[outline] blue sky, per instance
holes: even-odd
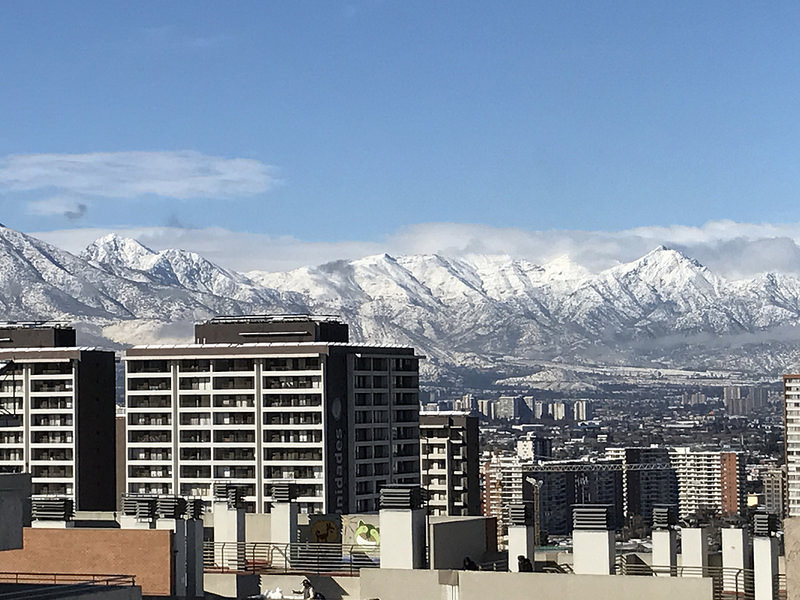
[[[375,249],[425,224],[468,224],[503,230],[620,232],[643,227],[689,226],[702,233],[707,222],[794,223],[799,184],[800,4],[725,2],[336,2],[2,2],[0,11],[0,222],[23,231],[50,234],[68,247],[107,230],[137,231],[159,246],[154,231],[220,231],[220,239],[237,232],[324,246],[326,250],[308,260]]]

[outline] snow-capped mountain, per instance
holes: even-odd
[[[218,266],[195,253],[174,249],[154,251],[136,241],[111,234],[94,242],[78,257],[25,234],[0,226],[0,319],[66,319],[92,326],[110,339],[123,343],[152,342],[168,324],[187,323],[217,314],[308,312],[341,315],[350,325],[354,341],[413,345],[429,356],[429,374],[445,368],[496,369],[532,361],[647,363],[648,359],[673,367],[723,366],[758,373],[779,372],[800,356],[800,279],[789,275],[765,274],[749,280],[727,281],[678,251],[660,246],[638,260],[592,274],[564,257],[543,266],[501,255],[472,255],[455,258],[433,254],[393,257],[385,254],[306,267],[283,273],[253,272],[242,274]]]

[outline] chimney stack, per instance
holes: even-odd
[[[652,563],[653,572],[657,576],[675,576],[677,572],[677,534],[676,527],[677,521],[675,505],[656,505],[653,509],[653,521],[652,540],[653,544]]]
[[[755,513],[753,520],[753,552],[754,574],[754,600],[776,600],[778,596],[778,543],[774,534],[777,529],[777,519],[775,515],[764,513]]]
[[[383,487],[380,492],[380,518],[381,540],[380,550],[381,568],[412,569],[425,569],[426,521],[426,512],[423,506],[423,491],[419,485],[409,485],[395,484]]]
[[[682,577],[702,577],[707,575],[708,567],[708,549],[709,527],[706,525],[700,525],[696,527],[682,527],[681,532]]]
[[[607,575],[614,573],[615,547],[615,540],[614,531],[609,527],[610,505],[600,504],[581,504],[573,506],[573,569],[576,574],[590,574]]]
[[[518,557],[522,556],[532,561],[534,557],[534,533],[532,507],[531,503],[514,503],[509,506],[508,551],[508,565],[509,571],[516,572],[520,571]]]

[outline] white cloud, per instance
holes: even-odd
[[[473,253],[506,254],[540,264],[565,256],[594,272],[638,258],[661,244],[673,247],[698,260],[720,275],[735,279],[770,271],[800,274],[800,223],[774,224],[755,224],[715,221],[700,227],[652,227],[610,232],[588,231],[530,231],[473,224],[431,223],[414,225],[395,232],[380,242],[348,241],[326,243],[305,241],[290,237],[236,232],[220,228],[188,229],[169,227],[144,228],[72,229],[32,234],[73,252],[79,252],[94,239],[113,231],[125,236],[134,237],[153,249],[176,247],[195,251],[224,266],[241,271],[257,270],[280,271],[342,259],[352,259],[383,252],[395,255],[426,253],[438,253],[449,256],[461,256]]]
[[[10,155],[0,158],[0,191],[14,191],[53,190],[70,195],[124,199],[153,195],[179,199],[202,198],[227,199],[258,194],[267,191],[276,183],[273,168],[257,160],[211,156],[193,151],[156,151],[152,152],[134,151],[110,153]]]

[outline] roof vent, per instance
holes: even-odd
[[[573,528],[581,530],[609,530],[609,514],[611,506],[606,504],[579,504],[573,506]]]
[[[156,499],[156,511],[158,518],[169,519],[178,519],[183,517],[186,513],[187,503],[184,498],[175,496],[161,496]]]
[[[423,506],[424,500],[423,492],[422,488],[418,485],[391,484],[383,487],[380,491],[380,509],[417,509]]]
[[[753,535],[759,537],[769,537],[777,531],[777,518],[774,514],[770,514],[765,512],[756,512],[753,517]]]
[[[511,525],[518,526],[530,526],[532,523],[532,514],[531,505],[526,503],[513,503],[509,505],[509,521]]]
[[[33,520],[56,521],[66,521],[71,520],[74,514],[73,502],[70,498],[54,497],[43,497],[39,498],[33,497],[31,501],[31,515]]]
[[[243,486],[225,482],[216,482],[214,485],[214,496],[216,501],[227,501],[228,507],[234,509],[241,506],[244,491]]]
[[[272,487],[272,497],[274,502],[286,503],[290,502],[296,498],[296,493],[295,486],[287,482],[274,483]]]
[[[122,505],[122,513],[127,516],[132,516],[141,521],[148,521],[153,520],[156,516],[157,498],[153,496],[141,495],[131,495],[127,494],[123,496]]]
[[[676,505],[668,504],[664,505],[654,505],[652,513],[652,525],[653,529],[661,530],[672,529],[677,523]]]
[[[201,499],[197,498],[187,500],[187,514],[188,518],[193,519],[201,519],[204,512],[205,507],[204,503]]]

